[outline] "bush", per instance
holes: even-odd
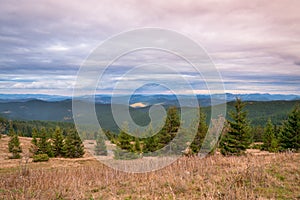
[[[116,150],[113,150],[114,154],[114,159],[119,160],[129,160],[136,159],[140,158],[140,155],[136,153],[132,152],[128,152],[128,151],[117,148]]]
[[[265,150],[263,148],[263,144],[259,143],[254,143],[250,145],[250,149],[252,149]]]
[[[21,157],[22,156],[18,153],[14,153],[13,155],[8,158],[11,159],[20,159]]]
[[[33,158],[33,162],[47,162],[49,160],[49,156],[46,154],[37,154],[39,155],[34,155]]]

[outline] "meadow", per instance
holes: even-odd
[[[86,153],[83,158],[72,159],[60,158],[51,158],[48,162],[34,163],[27,156],[31,138],[20,137],[21,145],[23,149],[23,158],[19,160],[8,159],[9,154],[7,149],[8,137],[4,135],[0,140],[0,199],[125,199],[230,199],[300,199],[300,170],[299,166],[300,160],[300,153],[269,153],[256,150],[249,150],[245,156],[235,156],[227,157],[217,154],[201,159],[197,157],[183,157],[172,164],[160,170],[146,173],[126,173],[109,168],[98,161],[92,156]]]

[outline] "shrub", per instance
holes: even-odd
[[[21,157],[22,156],[18,153],[13,153],[13,155],[8,158],[11,159],[20,159]]]
[[[140,155],[136,153],[132,152],[128,152],[128,151],[117,148],[118,149],[113,150],[114,154],[114,159],[119,160],[130,160],[140,158]]]
[[[47,162],[49,160],[49,156],[46,154],[37,154],[39,155],[34,155],[33,158],[33,162]]]

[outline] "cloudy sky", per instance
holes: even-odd
[[[122,1],[98,0],[76,1],[78,0],[51,1],[29,0],[25,1],[15,0],[0,0],[0,93],[37,93],[67,95],[71,95],[78,69],[90,53],[100,44],[111,36],[127,30],[146,27],[156,27],[174,30],[191,38],[203,47],[209,55],[222,76],[226,92],[237,93],[267,93],[300,94],[300,0],[275,0],[271,2],[266,0],[226,0],[222,1],[208,0],[199,1],[195,0],[149,1],[128,0]],[[97,91],[106,93],[112,89],[122,71],[133,63],[127,63],[125,58],[122,63],[117,65],[106,76],[108,84]],[[198,89],[196,82],[197,77],[175,59],[172,63],[173,67],[188,72],[184,75],[189,77],[198,92],[204,92],[203,84],[199,84]],[[172,75],[165,72],[160,74],[160,67],[154,67],[153,72],[156,78],[172,77]],[[143,60],[143,54],[139,54],[139,61]],[[134,80],[139,81],[143,74]]]

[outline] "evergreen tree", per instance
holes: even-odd
[[[163,127],[161,131],[157,134],[158,139],[157,141],[159,142],[158,147],[159,149],[164,147],[168,145],[171,140],[175,137],[178,131],[180,124],[180,120],[177,108],[175,107],[170,107],[167,111],[167,115],[164,126]]]
[[[140,142],[138,138],[135,138],[135,146],[134,144],[135,148],[134,150],[136,150],[134,151],[140,153],[141,151],[141,147]]]
[[[300,148],[300,106],[298,103],[289,115],[287,121],[286,120],[283,126],[280,138],[280,146],[284,149],[296,150],[297,152]]]
[[[31,146],[29,150],[31,153],[31,154],[36,155],[38,150],[38,142],[37,138],[38,134],[37,135],[37,130],[34,128],[32,132],[32,135]]]
[[[3,133],[4,134],[6,130],[8,123],[6,119],[0,117],[0,140]]]
[[[206,123],[206,117],[205,113],[201,112],[200,113],[200,117],[199,121],[198,128],[196,135],[193,141],[190,146],[192,153],[198,153],[200,151],[202,144],[207,132],[208,128],[207,124]]]
[[[36,154],[46,154],[50,157],[53,157],[54,156],[53,153],[50,141],[48,140],[46,130],[47,129],[43,128],[41,130],[40,138],[38,142],[37,143],[38,150],[37,150]]]
[[[12,126],[10,128],[10,139],[8,145],[9,152],[13,153],[12,154],[11,159],[17,159],[21,158],[20,154],[22,151],[21,147],[20,146],[20,142],[17,134],[13,131]]]
[[[178,129],[180,125],[180,120],[177,108],[175,107],[170,107],[167,111],[167,116],[165,124],[165,126],[164,126],[167,133],[177,133]]]
[[[158,142],[158,138],[155,136],[153,136],[148,138],[142,139],[144,140],[144,144],[143,151],[144,153],[148,153],[157,151],[159,149]]]
[[[62,156],[63,156],[63,145],[64,145],[63,143],[64,139],[61,129],[58,127],[57,127],[53,136],[53,153],[55,157]]]
[[[8,148],[9,152],[12,152],[12,148],[13,149],[15,144],[13,140],[15,138],[13,136],[17,135],[16,134],[13,128],[11,123],[10,122],[9,133],[8,135],[10,136],[10,140],[8,144]]]
[[[63,148],[63,153],[64,157],[73,158],[78,158],[83,156],[85,152],[84,151],[84,147],[80,138],[75,130],[71,130],[67,136],[66,136]]]
[[[119,132],[118,141],[118,145],[122,150],[126,150],[132,152],[133,150],[133,145],[130,143],[133,141],[133,137],[126,133],[125,131],[121,130],[120,134]]]
[[[273,125],[271,119],[268,119],[263,135],[263,141],[262,150],[266,150],[271,152],[275,152],[278,151],[278,142],[275,136],[274,126]]]
[[[109,131],[110,130],[104,130],[104,134],[105,134],[108,140],[110,140],[111,143],[115,144],[117,141],[118,135]]]
[[[144,153],[147,153],[154,152],[159,149],[158,146],[158,139],[157,135],[152,136],[153,132],[152,128],[150,128],[150,129],[146,131],[149,132],[145,135],[151,135],[151,136],[151,137],[144,138],[142,139],[143,143],[143,149],[142,149]]]
[[[98,134],[96,142],[95,150],[95,154],[98,155],[103,155],[107,156],[107,149],[106,147],[104,138]]]
[[[236,100],[235,107],[235,112],[230,112],[230,116],[232,119],[232,121],[228,120],[229,128],[228,132],[224,135],[220,144],[221,149],[221,153],[224,155],[240,155],[244,154],[246,150],[249,146],[251,143],[250,128],[249,123],[247,119],[247,112],[242,110],[244,109],[245,104],[240,100],[242,99],[237,98]]]

